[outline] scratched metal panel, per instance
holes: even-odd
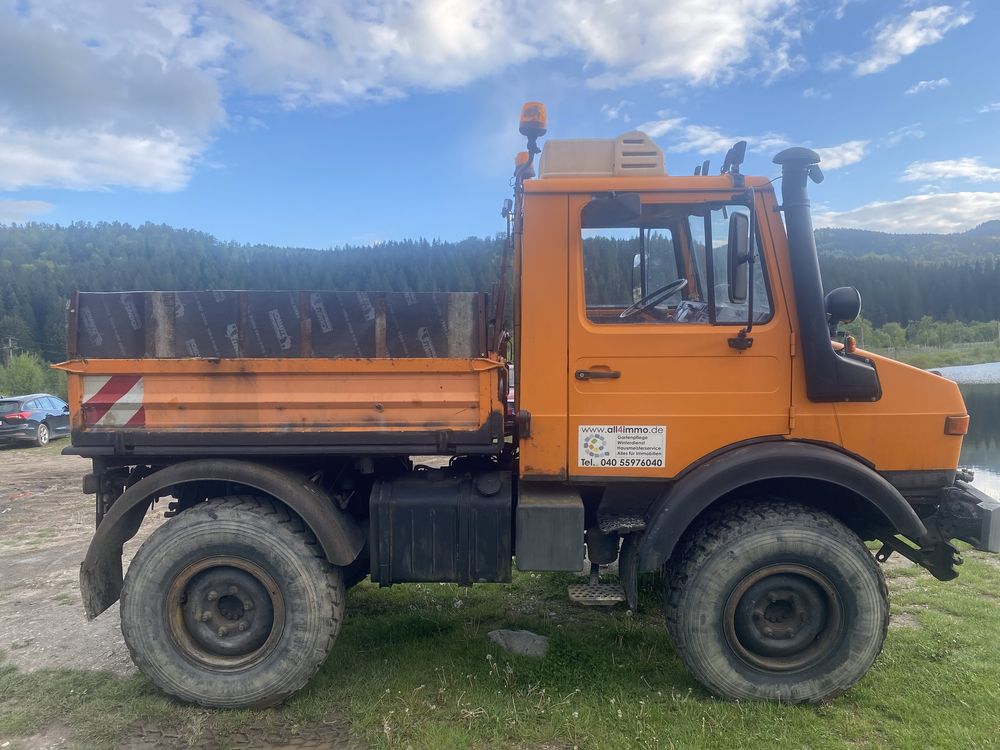
[[[310,318],[311,349],[313,356],[331,358],[370,358],[376,355],[376,293],[363,292],[311,291],[307,293]]]
[[[299,307],[300,301],[298,292],[280,291],[255,291],[246,293],[246,321],[244,341],[244,356],[253,357],[296,357],[302,355],[302,325]]]
[[[80,293],[78,297],[76,355],[83,358],[138,358],[144,356],[146,333],[144,329],[145,309],[145,299],[143,293]]]
[[[469,358],[481,355],[485,295],[478,293],[401,293],[326,291],[183,291],[175,292],[80,293],[70,329],[76,331],[76,355],[87,358],[236,358],[240,357],[407,358],[449,357]]]
[[[174,292],[174,356],[184,358],[231,358],[240,356],[240,293],[229,291]]]

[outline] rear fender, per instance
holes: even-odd
[[[88,549],[80,574],[81,592],[87,616],[92,619],[112,605],[120,596],[123,580],[122,553],[124,543],[135,536],[147,511],[155,498],[163,495],[168,488],[189,482],[216,481],[235,483],[257,490],[283,503],[298,515],[315,536],[329,562],[342,566],[352,563],[364,545],[364,533],[351,517],[342,512],[323,491],[301,474],[252,462],[224,459],[190,461],[173,465],[145,477],[126,489],[110,508],[98,527]]]

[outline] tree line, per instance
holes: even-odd
[[[500,236],[467,239],[456,242],[420,239],[319,250],[221,242],[207,233],[152,224],[136,227],[116,222],[57,226],[37,223],[0,227],[0,353],[32,352],[51,362],[63,357],[65,350],[65,303],[72,290],[95,291],[220,289],[325,289],[407,291],[493,291],[504,238]],[[1000,317],[1000,222],[989,222],[970,232],[952,235],[887,235],[857,230],[819,230],[817,237],[826,288],[854,284],[862,293],[865,316],[876,329],[895,322],[909,335],[911,324],[927,318],[948,322],[993,321]],[[886,255],[869,252],[888,247]]]

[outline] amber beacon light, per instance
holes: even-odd
[[[540,102],[526,102],[522,107],[519,124],[519,132],[530,139],[541,137],[547,132],[547,117],[545,105]]]

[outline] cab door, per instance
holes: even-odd
[[[731,193],[712,202],[702,195],[642,195],[639,215],[628,218],[619,211],[594,210],[590,196],[574,198],[569,205],[570,254],[568,336],[568,474],[580,477],[673,477],[700,458],[743,440],[789,433],[791,362],[789,317],[782,301],[772,249],[759,241],[769,233],[756,231],[756,242],[743,245],[743,254],[730,252],[730,224],[749,225],[750,205],[740,205]],[[750,297],[753,296],[754,323],[743,344],[739,333],[747,324]],[[763,202],[758,195],[754,211],[761,216]],[[750,282],[741,290],[741,278]]]

